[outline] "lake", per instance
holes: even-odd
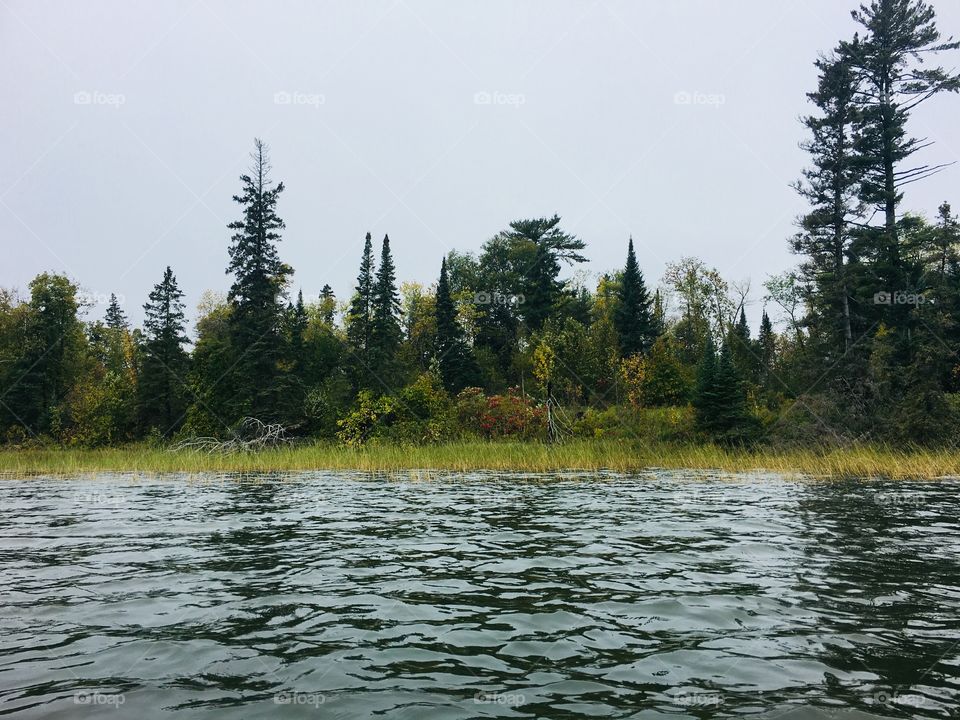
[[[751,717],[775,718],[958,717],[960,685],[960,483],[802,482],[773,477],[651,472],[628,476],[364,475],[320,472],[256,477],[106,475],[89,479],[5,479],[0,490],[0,713],[39,718],[187,716],[216,718]]]

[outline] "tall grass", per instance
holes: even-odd
[[[907,479],[928,479],[960,475],[960,451],[900,450],[888,447],[866,446],[849,449],[814,449],[783,451],[730,450],[711,445],[651,444],[611,440],[578,440],[555,446],[526,442],[461,442],[432,446],[412,447],[392,445],[373,446],[357,450],[328,444],[303,445],[257,452],[216,455],[187,451],[172,451],[141,445],[99,449],[0,449],[0,473],[7,477],[40,474],[74,475],[107,471],[153,472],[235,472],[250,473],[275,471],[332,470],[385,471],[409,470],[547,472],[572,470],[628,472],[652,468],[711,470],[726,472],[762,472],[830,478],[849,477]]]

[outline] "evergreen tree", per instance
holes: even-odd
[[[320,294],[321,321],[327,326],[332,328],[335,320],[336,304],[336,297],[330,285],[325,283]]]
[[[652,316],[652,324],[654,336],[658,338],[666,332],[666,313],[662,297],[659,288],[654,292]]]
[[[242,194],[233,198],[243,209],[243,219],[230,224],[229,228],[236,231],[231,240],[230,261],[227,271],[235,276],[228,295],[233,311],[230,317],[231,342],[236,361],[229,380],[233,397],[233,407],[222,411],[234,421],[246,416],[256,417],[264,421],[279,419],[282,388],[279,365],[284,351],[281,330],[283,307],[281,300],[286,281],[292,270],[280,261],[276,245],[281,239],[279,231],[286,227],[276,211],[277,201],[284,188],[283,183],[273,184],[269,176],[271,168],[266,145],[256,138],[251,174],[241,176]]]
[[[510,229],[501,234],[501,238],[506,241],[507,247],[524,254],[523,267],[519,268],[524,288],[519,292],[524,295],[523,313],[529,328],[535,331],[540,329],[553,312],[564,291],[564,284],[558,280],[562,261],[570,264],[586,262],[586,258],[578,252],[585,248],[585,242],[560,230],[560,216],[510,222]]]
[[[863,199],[876,205],[883,214],[885,235],[893,261],[897,260],[897,209],[904,185],[929,176],[943,166],[923,166],[901,170],[901,163],[930,143],[926,140],[910,137],[905,127],[912,110],[940,92],[960,90],[960,76],[942,68],[924,67],[927,56],[960,48],[960,42],[941,42],[933,8],[921,0],[874,0],[851,14],[864,29],[864,35],[844,44],[843,48],[857,76],[857,101],[862,106],[858,149],[864,162]]]
[[[369,353],[371,342],[371,330],[372,304],[374,281],[374,264],[371,235],[369,231],[366,235],[357,283],[346,317],[346,331],[348,344],[355,355],[363,366],[364,374],[370,363]]]
[[[130,327],[128,321],[122,310],[115,294],[111,293],[108,307],[105,316],[105,325],[112,330],[126,330]]]
[[[183,346],[188,342],[185,335],[183,294],[169,265],[160,283],[155,286],[145,306],[143,358],[138,387],[140,424],[144,429],[156,428],[164,435],[170,435],[179,428],[184,419],[188,397],[187,378],[189,358]]]
[[[712,429],[715,415],[717,411],[716,384],[717,366],[716,349],[711,333],[708,332],[703,343],[702,355],[697,366],[697,374],[692,399],[692,403],[695,413],[695,422],[697,427],[704,432]]]
[[[723,343],[718,359],[712,336],[707,336],[704,346],[704,353],[698,366],[697,379],[692,403],[695,410],[695,423],[699,430],[718,442],[729,444],[739,444],[749,439],[755,424],[746,407],[746,397],[742,381],[736,369],[728,343]]]
[[[757,343],[757,354],[759,358],[760,372],[759,381],[761,385],[767,386],[773,369],[775,356],[775,336],[770,318],[764,308],[762,315]]]
[[[902,292],[912,287],[902,248],[898,220],[898,210],[905,186],[928,177],[944,165],[904,166],[908,159],[931,142],[909,135],[907,124],[913,109],[940,93],[960,91],[960,75],[927,64],[936,54],[959,48],[960,43],[942,40],[936,25],[934,9],[921,0],[873,0],[852,13],[854,20],[863,27],[865,34],[842,46],[856,76],[856,101],[859,107],[857,151],[860,157],[862,175],[860,199],[881,214],[883,225],[865,234],[866,250],[872,257],[871,275],[876,279],[873,291]],[[877,321],[883,321],[896,334],[894,362],[908,362],[909,346],[914,324],[908,307],[895,304],[891,306],[871,306]]]
[[[635,255],[632,237],[628,241],[627,261],[620,281],[619,294],[619,301],[614,317],[623,356],[646,352],[657,337],[651,312],[651,300]]]
[[[750,331],[745,314],[745,309],[741,307],[737,322],[731,325],[727,338],[727,342],[734,365],[743,378],[754,380],[758,372],[758,362],[755,354]]]
[[[436,356],[444,386],[450,393],[455,393],[478,382],[479,369],[468,344],[462,327],[458,320],[456,306],[451,295],[446,258],[442,260],[440,275],[436,293]]]
[[[819,115],[806,117],[804,123],[810,133],[810,139],[802,146],[812,155],[813,167],[803,171],[804,179],[795,185],[799,193],[812,204],[812,209],[801,221],[801,231],[793,240],[793,251],[806,255],[807,259],[801,267],[803,279],[813,300],[808,321],[814,333],[825,334],[826,364],[831,365],[851,347],[855,325],[849,296],[852,292],[849,263],[852,224],[862,216],[857,195],[861,179],[861,164],[854,150],[855,126],[859,116],[856,104],[857,81],[848,57],[841,55],[816,62],[820,74],[817,92],[807,95],[819,111]]]
[[[396,355],[402,338],[402,333],[399,319],[400,311],[400,301],[396,283],[395,268],[391,254],[389,237],[385,235],[382,243],[381,254],[371,298],[370,345],[369,351],[370,370],[380,382],[389,385],[394,381]]]

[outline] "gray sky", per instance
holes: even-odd
[[[180,1],[168,2],[0,0],[0,63],[4,69],[0,114],[0,235],[3,251],[0,285],[25,290],[30,278],[45,270],[65,271],[96,298],[116,291],[137,323],[147,294],[170,263],[193,309],[204,289],[226,290],[227,224],[239,216],[232,199],[256,135],[271,144],[275,178],[288,185],[278,207],[288,226],[279,252],[296,270],[294,287],[313,297],[327,281],[344,300],[355,280],[364,233],[390,234],[400,279],[434,282],[445,251],[474,250],[513,219],[560,213],[565,228],[586,240],[593,273],[623,265],[627,237],[632,232],[648,283],[657,284],[666,262],[692,254],[717,267],[728,280],[753,279],[752,324],[756,325],[764,278],[795,263],[786,242],[804,205],[789,187],[806,162],[798,117],[808,111],[805,94],[815,86],[813,60],[854,31],[847,0],[740,0],[465,2],[415,0],[339,3]],[[940,96],[916,113],[912,130],[937,142],[921,159],[960,159],[960,96]],[[960,208],[960,164],[909,190],[905,206],[932,216],[943,199]],[[960,2],[934,0],[943,35],[960,35]]]

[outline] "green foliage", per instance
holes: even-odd
[[[626,358],[621,363],[621,372],[628,399],[635,408],[677,405],[685,405],[689,400],[693,384],[692,368],[682,362],[682,350],[677,340],[669,335],[665,335],[658,338],[647,356],[634,355]]]
[[[395,395],[381,395],[377,398],[369,391],[363,390],[358,394],[355,408],[338,423],[340,429],[336,436],[343,444],[354,446],[360,446],[374,440],[413,444],[428,444],[448,439],[455,434],[455,428],[452,404],[439,379],[430,373],[425,373]]]

